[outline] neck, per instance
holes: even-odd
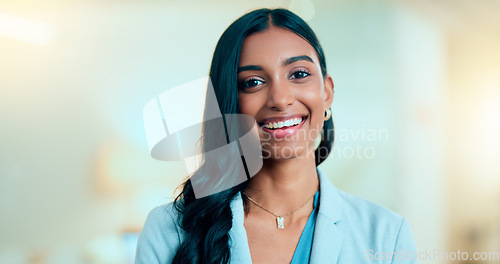
[[[256,175],[252,177],[245,193],[250,197],[257,201],[268,209],[278,214],[283,214],[295,209],[309,199],[319,189],[319,181],[314,160],[313,158],[298,157],[293,159],[285,160],[265,160],[262,168]]]

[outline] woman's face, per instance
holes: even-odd
[[[268,30],[251,35],[244,40],[239,61],[238,78],[240,113],[252,116],[257,122],[260,127],[259,131],[261,139],[264,158],[279,159],[288,159],[310,155],[314,155],[314,143],[322,129],[325,110],[330,107],[333,99],[333,83],[330,76],[323,77],[318,59],[315,50],[308,42],[289,30],[272,26]]]

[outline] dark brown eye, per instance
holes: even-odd
[[[256,79],[253,78],[253,79],[248,80],[241,83],[240,86],[241,89],[249,89],[263,84],[264,82],[262,80]]]
[[[303,70],[298,70],[300,71],[296,71],[289,77],[292,79],[300,79],[305,78],[310,75],[309,73]]]

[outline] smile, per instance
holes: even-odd
[[[263,130],[272,135],[273,137],[280,138],[287,136],[292,135],[298,132],[298,130],[302,127],[304,123],[307,118],[307,115],[294,115],[290,116],[269,118],[259,123]]]
[[[296,126],[302,122],[302,117],[298,118],[294,118],[282,121],[264,123],[263,126],[264,127],[271,130],[278,129],[286,128]]]

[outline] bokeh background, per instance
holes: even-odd
[[[259,7],[287,7],[306,19],[318,36],[326,53],[328,68],[335,82],[333,115],[338,132],[334,152],[321,168],[337,187],[385,206],[407,217],[411,225],[419,251],[478,252],[500,252],[500,15],[500,0],[335,0],[229,1],[85,0],[10,1],[0,0],[0,264],[132,263],[137,236],[149,211],[155,206],[171,201],[175,189],[187,175],[183,162],[165,162],[152,159],[146,143],[142,115],[143,106],[151,99],[170,88],[206,76],[217,39],[232,21],[246,12]],[[448,260],[438,257],[421,263],[500,263],[500,259],[469,261]]]

